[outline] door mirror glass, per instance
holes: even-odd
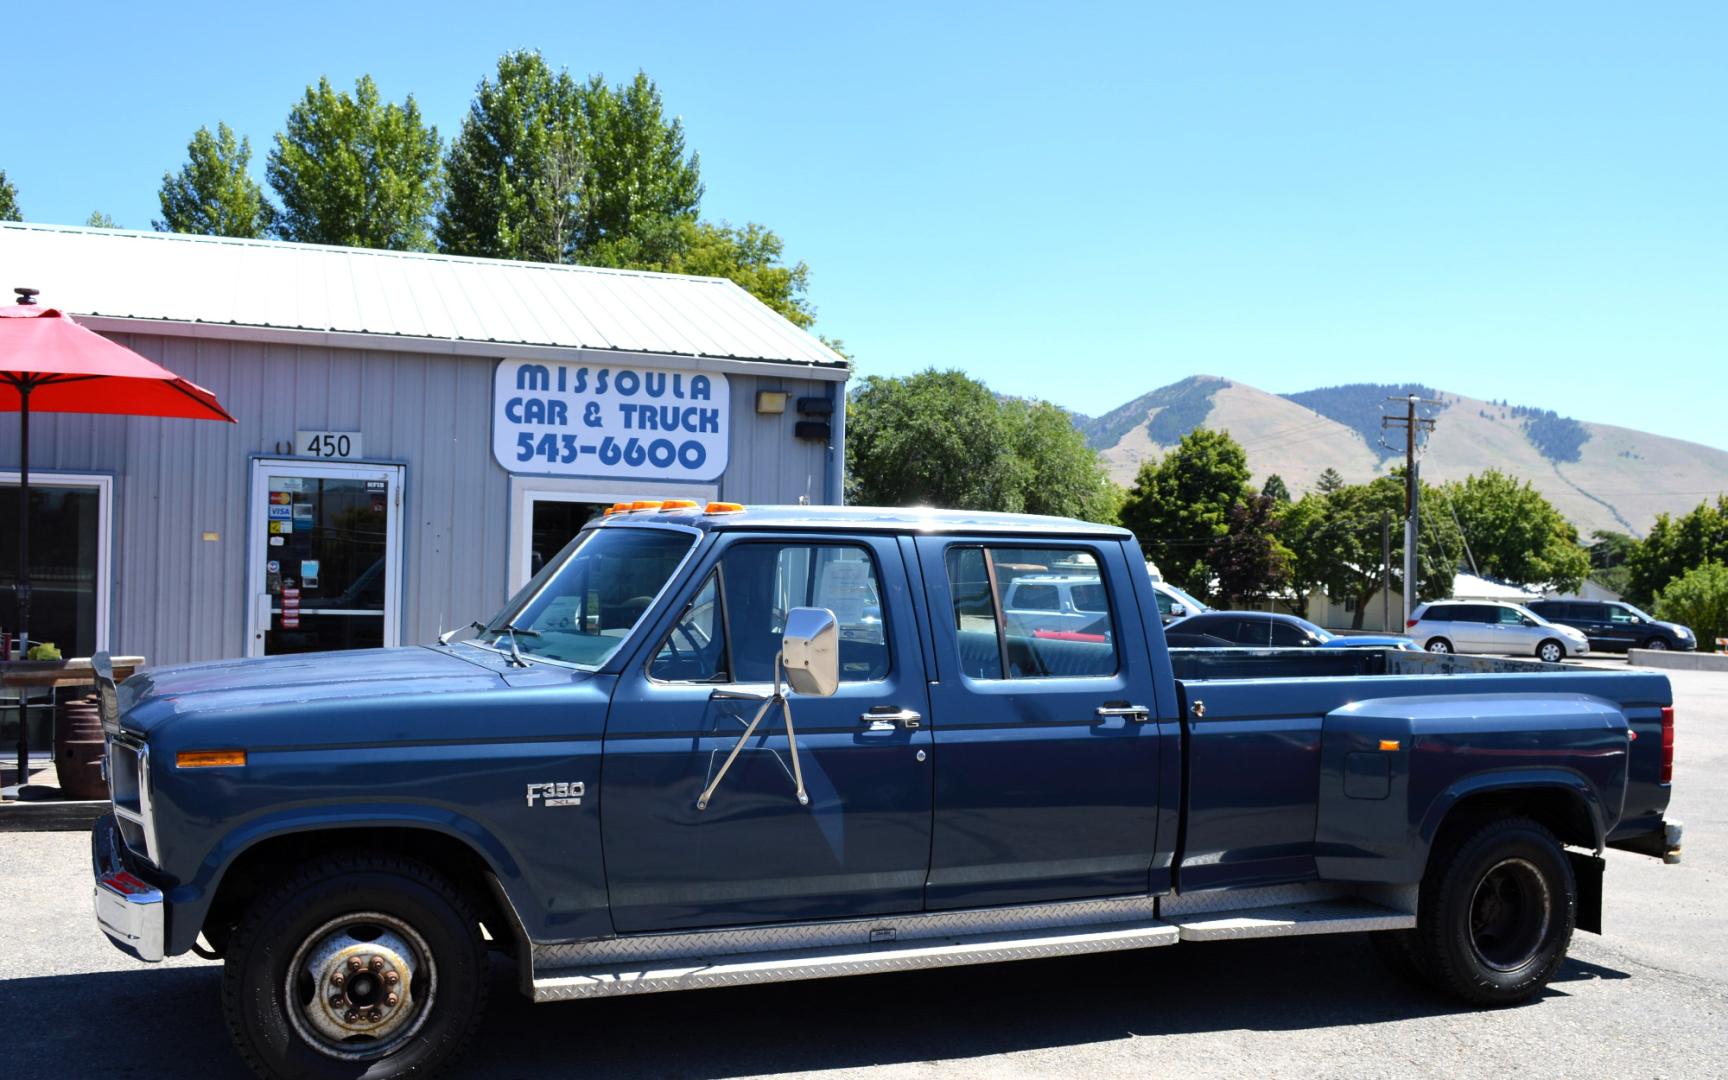
[[[788,612],[781,648],[784,670],[789,686],[799,694],[824,697],[833,695],[839,686],[839,625],[834,612],[825,608],[799,607]]]
[[[1178,618],[1185,617],[1188,613],[1186,607],[1179,603],[1175,603],[1170,606],[1169,612],[1172,617]]]

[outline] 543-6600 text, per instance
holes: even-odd
[[[597,442],[582,442],[577,435],[568,433],[548,433],[536,436],[528,431],[517,434],[517,461],[526,463],[538,457],[549,463],[571,463],[584,456],[594,456],[603,466],[625,465],[633,467],[647,464],[668,469],[675,464],[686,470],[697,470],[705,464],[707,448],[697,440],[674,441],[664,438],[646,440],[632,436],[621,441],[613,436],[604,436]]]

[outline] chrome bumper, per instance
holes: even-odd
[[[140,960],[156,963],[165,957],[166,909],[161,891],[127,870],[120,855],[120,840],[114,817],[109,813],[98,820],[92,832],[92,860],[95,917],[100,928],[118,948]]]

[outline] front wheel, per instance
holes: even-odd
[[[1494,1006],[1514,1005],[1537,995],[1564,961],[1574,927],[1577,899],[1576,883],[1561,845],[1547,828],[1528,818],[1510,818],[1479,825],[1474,831],[1458,833],[1442,848],[1437,848],[1423,882],[1413,950],[1422,973],[1437,986],[1475,1004]]]
[[[1656,651],[1666,651],[1669,647],[1665,640],[1658,638],[1652,638],[1644,643],[1643,648],[1647,650]]]
[[[231,1035],[243,1058],[260,1077],[369,1078],[433,1075],[457,1055],[479,1022],[485,993],[484,951],[473,906],[449,880],[423,863],[395,856],[354,854],[328,858],[297,871],[258,897],[238,926],[227,950],[222,1001]]]
[[[1537,647],[1536,654],[1539,659],[1548,663],[1559,663],[1565,658],[1565,650],[1559,642],[1552,640],[1545,640]]]

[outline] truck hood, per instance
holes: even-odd
[[[193,664],[143,671],[118,686],[122,728],[143,735],[185,718],[279,715],[286,712],[324,713],[339,705],[349,715],[364,714],[367,700],[411,698],[425,704],[447,695],[484,693],[534,678],[568,684],[575,672],[538,665],[515,672],[488,664],[489,656],[477,650],[421,646],[413,647],[304,654]]]

